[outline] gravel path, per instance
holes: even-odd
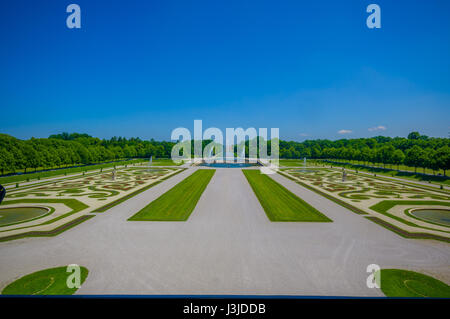
[[[0,244],[0,289],[13,280],[25,274],[45,268],[76,263],[87,267],[90,272],[86,282],[79,290],[78,294],[249,294],[381,296],[380,290],[366,288],[366,266],[374,262],[382,267],[396,267],[421,271],[450,283],[450,244],[433,241],[405,239],[326,199],[277,174],[270,176],[331,218],[334,223],[275,223],[269,221],[240,169],[218,169],[187,222],[132,222],[125,220],[196,170],[191,168],[56,237],[23,239]]]

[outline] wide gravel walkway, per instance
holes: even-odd
[[[379,290],[366,288],[366,266],[372,263],[385,267],[407,268],[430,274],[450,283],[450,244],[432,241],[405,239],[277,174],[272,177],[332,219],[333,223],[296,223],[270,222],[240,169],[230,168],[218,169],[187,222],[129,222],[128,218],[196,170],[191,168],[56,237],[23,239],[0,244],[0,289],[18,277],[45,268],[75,263],[88,267],[90,274],[78,294],[249,294],[383,296]]]

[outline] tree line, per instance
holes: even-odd
[[[415,168],[416,173],[418,168],[428,168],[434,171],[443,170],[445,175],[447,170],[450,169],[450,138],[433,138],[425,135],[421,135],[417,132],[411,132],[407,138],[399,137],[394,138],[381,136],[370,138],[348,139],[342,139],[334,141],[326,140],[308,140],[301,143],[280,141],[280,158],[301,158],[305,157],[309,158],[339,160],[354,161],[360,161],[365,163],[375,165],[380,164],[384,167],[387,165],[395,165],[398,170],[399,165],[406,165]]]
[[[109,139],[98,139],[87,134],[71,133],[62,133],[43,138],[32,138],[28,140],[21,140],[5,134],[0,134],[0,167],[1,173],[22,170],[54,167],[81,164],[89,164],[128,158],[148,158],[152,156],[159,158],[169,158],[175,142],[157,141],[152,139],[148,141],[135,138],[113,137]],[[307,140],[303,142],[287,141],[279,140],[279,152],[280,158],[293,159],[309,158],[322,159],[356,161],[361,161],[366,163],[398,166],[402,164],[416,168],[428,168],[434,170],[442,169],[445,173],[450,167],[450,138],[432,138],[412,131],[407,138],[399,137],[394,138],[381,136],[369,138],[329,140],[325,139]],[[203,141],[203,147],[211,141]],[[248,156],[248,140],[246,146],[246,152]],[[270,140],[268,146],[270,154]]]
[[[132,138],[128,139],[120,137],[113,137],[110,139],[101,139],[90,136],[86,134],[72,133],[61,133],[63,134],[52,135],[48,138],[32,138],[28,140],[21,140],[5,134],[0,134],[0,170],[3,176],[5,172],[13,172],[20,170],[47,168],[61,167],[69,165],[97,163],[128,158],[168,157],[174,144],[173,142],[145,141],[138,138]]]

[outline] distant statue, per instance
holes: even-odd
[[[113,169],[112,174],[112,180],[115,181],[116,177],[116,169]]]
[[[0,205],[3,200],[6,194],[6,190],[1,184],[0,187]]]
[[[306,157],[304,157],[304,165],[306,168]]]
[[[345,182],[347,177],[347,173],[345,169],[346,168],[343,168],[342,179],[343,182]]]

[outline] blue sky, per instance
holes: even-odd
[[[182,126],[193,130],[193,119],[203,119],[203,127],[274,127],[280,128],[280,138],[297,141],[320,138],[365,137],[378,135],[405,136],[413,130],[432,136],[448,137],[450,129],[450,38],[449,1],[364,1],[360,0],[322,1],[243,1],[235,0],[175,1],[171,0],[151,1],[128,0],[124,1],[75,0],[65,1],[10,0],[0,2],[0,131],[20,138],[43,137],[64,131],[86,133],[103,138],[118,136],[150,138],[169,140],[172,129]],[[66,6],[71,3],[79,3],[82,13],[82,29],[66,28]],[[366,8],[372,2],[381,6],[381,29],[368,29],[365,22],[368,15]]]

